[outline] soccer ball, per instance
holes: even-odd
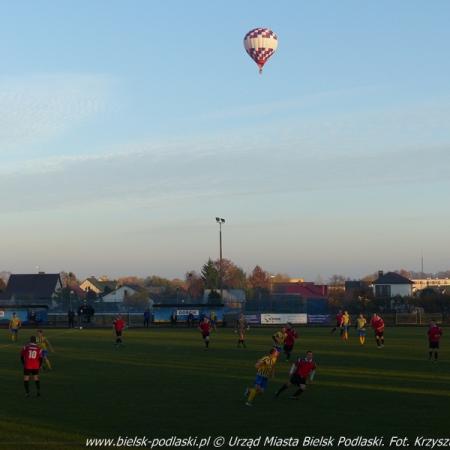
[[[81,330],[84,328],[81,326],[78,328]]]

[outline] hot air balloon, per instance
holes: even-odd
[[[259,68],[259,73],[262,73],[263,66],[276,50],[278,45],[278,37],[274,32],[267,28],[255,28],[247,33],[244,38],[244,47],[251,58],[255,61]]]

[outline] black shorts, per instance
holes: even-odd
[[[297,374],[293,374],[290,379],[290,383],[297,386],[304,385],[308,384],[307,383],[305,378],[301,377]]]
[[[290,352],[288,353],[292,352],[293,348],[294,345],[289,345],[285,344],[283,348],[285,352]]]
[[[24,368],[23,372],[24,376],[28,376],[32,375],[34,376],[39,375],[39,369],[28,369]]]
[[[382,331],[375,331],[375,336],[378,337],[383,337],[384,335],[384,330]]]
[[[116,335],[117,337],[121,337],[122,335],[122,330],[115,330]]]
[[[203,340],[204,339],[209,338],[210,334],[211,333],[202,333]]]
[[[439,349],[439,341],[429,341],[429,348],[432,349]]]

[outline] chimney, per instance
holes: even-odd
[[[383,270],[378,270],[378,277],[384,276],[383,275]]]

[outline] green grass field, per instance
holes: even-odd
[[[280,357],[275,378],[271,381],[265,395],[256,399],[254,408],[244,406],[243,390],[254,381],[254,362],[271,348],[272,329],[251,329],[247,337],[248,349],[236,349],[236,335],[229,329],[219,329],[212,337],[210,350],[205,352],[198,330],[176,329],[126,330],[124,348],[114,349],[112,330],[48,330],[47,335],[57,352],[50,355],[55,370],[41,374],[42,397],[25,399],[18,351],[33,330],[21,330],[18,344],[9,344],[7,331],[2,329],[3,343],[0,347],[0,380],[2,388],[0,419],[0,448],[48,449],[85,448],[85,437],[145,436],[149,437],[237,435],[243,437],[269,436],[302,437],[306,435],[388,436],[395,435],[414,437],[418,435],[441,437],[449,434],[448,422],[450,415],[450,347],[445,329],[439,363],[427,361],[426,328],[391,328],[386,330],[386,347],[380,350],[376,348],[370,331],[365,347],[360,346],[354,333],[347,344],[341,342],[337,336],[330,336],[328,328],[301,328],[294,355],[312,348],[319,366],[315,380],[298,402],[290,400],[288,394],[274,400],[273,393],[287,377],[289,365]]]

